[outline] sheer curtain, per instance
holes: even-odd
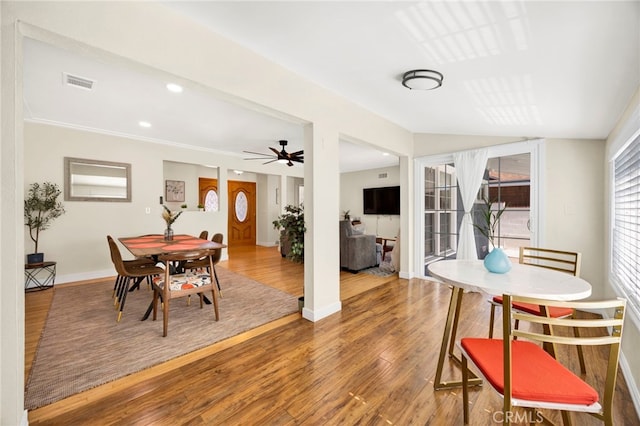
[[[486,167],[488,155],[488,149],[478,149],[480,150],[467,151],[454,153],[454,162],[459,189],[465,212],[463,216],[459,236],[457,252],[457,259],[468,260],[477,260],[477,254],[474,233],[474,228],[471,213],[475,199],[483,178]]]

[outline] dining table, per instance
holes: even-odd
[[[489,272],[484,266],[482,260],[461,260],[453,259],[437,261],[428,265],[428,270],[431,276],[440,280],[451,287],[451,295],[440,350],[434,383],[434,390],[449,389],[463,386],[460,380],[442,381],[442,373],[447,356],[452,359],[460,366],[462,361],[454,352],[456,334],[461,311],[463,296],[465,292],[481,292],[490,296],[503,295],[512,295],[557,301],[568,301],[584,299],[590,296],[592,291],[591,285],[585,280],[570,274],[546,268],[516,263],[512,265],[511,271],[501,274]],[[480,385],[483,381],[474,375],[469,381],[470,385]]]
[[[227,245],[198,237],[185,234],[174,235],[171,240],[165,240],[164,234],[148,234],[146,235],[127,237],[122,237],[118,239],[128,251],[134,256],[138,258],[147,257],[158,261],[159,257],[165,254],[179,252],[188,252],[215,249],[222,249],[227,247]],[[152,307],[152,303],[142,317],[143,321],[147,319],[150,314]],[[181,273],[181,265],[175,265],[171,273]],[[140,283],[139,281],[132,286],[131,291],[138,287]],[[205,303],[210,304],[210,300],[205,295],[204,299]]]

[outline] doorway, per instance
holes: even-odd
[[[256,182],[232,181],[228,182],[228,234],[229,246],[256,245]]]

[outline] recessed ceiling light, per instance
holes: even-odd
[[[385,156],[389,156],[390,154],[386,152],[383,152],[382,155]]]
[[[181,93],[183,90],[182,86],[179,85],[174,83],[168,83],[166,86],[167,89],[172,92],[177,93]]]
[[[151,127],[151,123],[144,121],[139,121],[139,123],[138,123],[140,127],[149,128]]]

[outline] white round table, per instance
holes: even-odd
[[[559,301],[567,301],[583,299],[591,295],[591,286],[587,281],[567,273],[539,267],[514,263],[511,270],[504,274],[491,273],[485,269],[481,260],[443,260],[429,264],[428,269],[431,275],[452,286],[452,292],[440,352],[434,383],[435,390],[454,388],[462,386],[460,381],[442,381],[442,373],[448,347],[448,355],[460,364],[460,360],[453,352],[462,298],[464,291],[474,291],[483,292],[490,295],[513,295]],[[468,382],[471,384],[480,384],[482,380],[476,377]]]

